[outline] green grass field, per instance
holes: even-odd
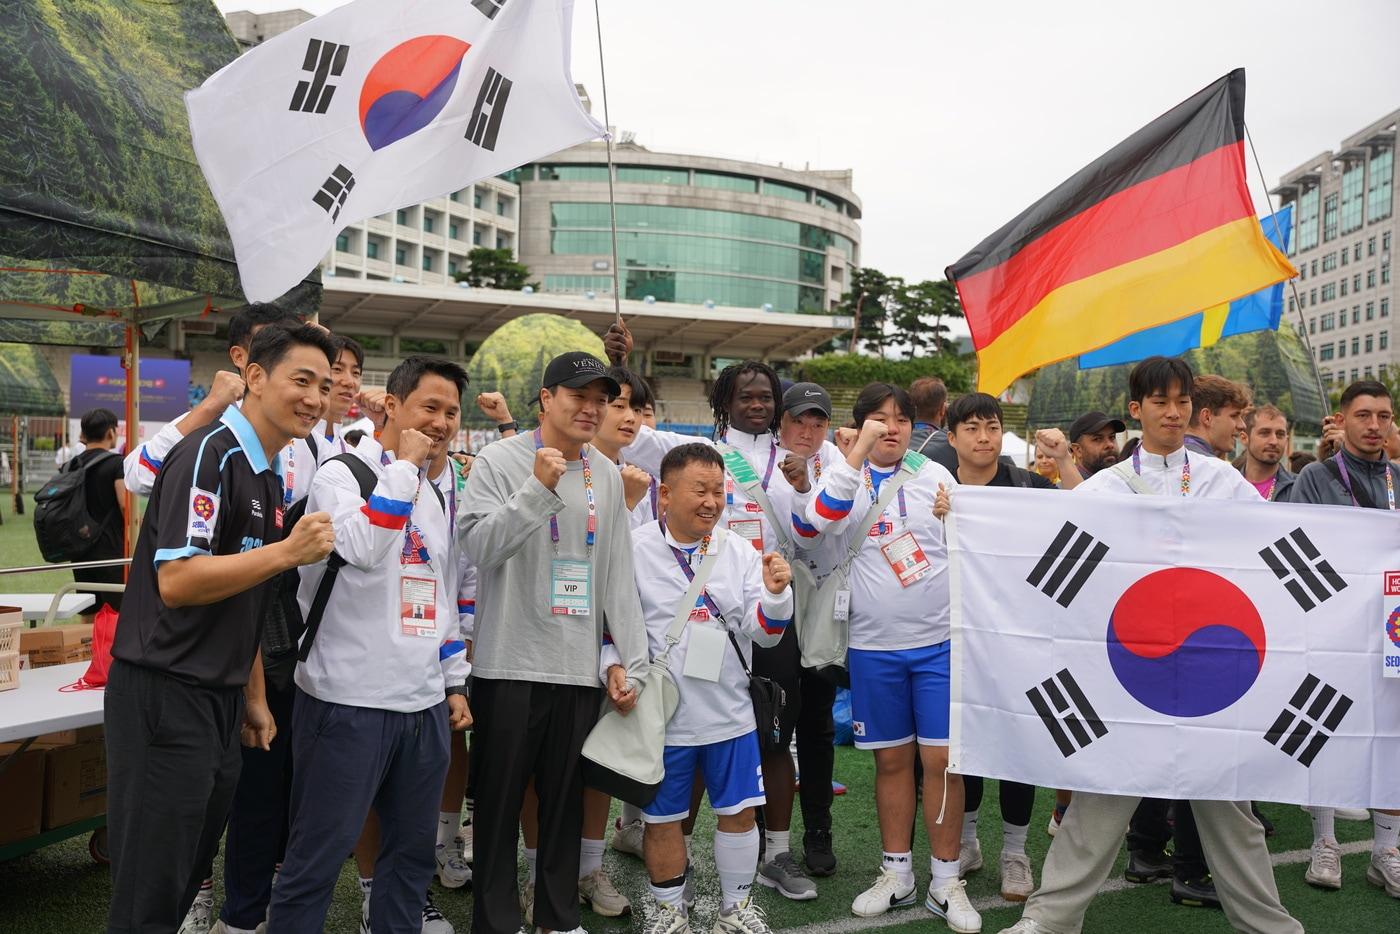
[[[836,876],[819,881],[819,898],[806,902],[788,902],[767,888],[755,887],[773,929],[831,932],[945,930],[921,907],[903,909],[874,920],[851,916],[851,900],[872,881],[879,864],[880,847],[873,806],[873,764],[870,754],[845,747],[837,749],[837,776],[850,790],[834,802],[835,845],[840,866]],[[1311,835],[1308,817],[1296,805],[1262,805],[1279,830],[1269,842],[1284,903],[1313,934],[1400,933],[1400,903],[1365,881],[1371,824],[1337,822],[1338,835],[1349,853],[1343,859],[1344,887],[1341,892],[1322,892],[1302,882]],[[109,871],[90,860],[85,835],[0,864],[0,932],[7,934],[63,934],[102,931],[110,890]],[[1231,929],[1221,912],[1172,906],[1165,885],[1129,886],[1122,881],[1123,854],[1085,921],[1085,934],[1225,934]],[[979,829],[987,866],[968,880],[968,892],[983,915],[985,932],[995,932],[1019,919],[1021,908],[1000,900],[996,864],[1001,842],[995,782],[988,782]],[[700,898],[691,919],[697,931],[708,929],[720,905],[710,843],[714,818],[703,810],[694,839]],[[15,517],[7,507],[0,531],[0,567],[39,562],[28,517]],[[325,930],[352,934],[358,929],[359,905],[353,862],[346,860]],[[642,910],[648,901],[645,875],[640,862],[609,850],[604,862],[618,888]],[[1032,822],[1028,848],[1037,877],[1051,839],[1044,831],[1054,801],[1051,793],[1041,790]],[[460,933],[470,930],[471,894],[469,889],[435,892],[437,904]],[[0,577],[0,591],[47,590],[66,579],[63,573]],[[622,932],[639,926],[640,918],[604,919],[584,913],[584,928],[594,932]],[[921,885],[928,884],[927,842],[921,831],[913,849]],[[793,825],[793,841],[801,840],[800,816]]]

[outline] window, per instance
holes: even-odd
[[[1331,312],[1322,315],[1320,321],[1320,329],[1324,332],[1330,331],[1335,329],[1335,314]]]
[[[1364,377],[1367,379],[1373,379],[1373,368],[1370,366],[1366,366],[1364,369]]]
[[[1340,297],[1345,297],[1348,293],[1348,281],[1344,278],[1340,280],[1340,291],[1339,293]]]
[[[1359,160],[1345,168],[1342,177],[1341,200],[1341,233],[1346,234],[1362,228],[1363,190],[1365,164]]]
[[[661,168],[630,166],[618,166],[617,171],[617,179],[618,183],[679,185],[684,186],[689,184],[689,173],[687,169],[679,168]]]
[[[512,203],[510,199],[497,197],[496,213],[500,216],[510,216],[510,212]]]
[[[483,203],[483,198],[481,192],[475,190],[473,197],[473,204],[475,208],[480,209]]]
[[[434,217],[425,214],[423,221],[423,228],[424,232],[431,233],[434,229]]]
[[[758,182],[757,178],[696,170],[694,174],[694,186],[735,191],[752,194],[757,194],[758,188]]]
[[[1311,263],[1311,275],[1316,276],[1318,273],[1318,262],[1315,258]]]
[[[1345,340],[1337,342],[1337,357],[1340,359],[1345,358],[1347,354],[1347,348]]]
[[[458,273],[458,263],[454,260],[449,260],[448,265],[448,274],[454,276]]]
[[[1381,284],[1384,285],[1389,284],[1391,280],[1391,268],[1389,260],[1383,262],[1381,268]]]
[[[1315,306],[1318,301],[1318,290],[1314,288],[1310,290],[1309,297],[1309,301],[1311,305]]]
[[[1307,264],[1304,264],[1299,267],[1299,276],[1300,280],[1306,280],[1308,275]]]
[[[336,238],[335,249],[340,252],[348,252],[350,248],[350,243],[348,235],[341,233]]]
[[[450,193],[449,198],[452,202],[458,202],[460,193],[461,192],[455,191]]]
[[[1334,270],[1337,266],[1337,254],[1335,251],[1324,255],[1322,262],[1322,270],[1324,273]]]
[[[1376,251],[1376,236],[1372,236],[1367,239],[1367,256],[1374,256]]]
[[[1349,249],[1343,248],[1340,253],[1340,265],[1344,267],[1348,265],[1350,253]]]
[[[763,188],[763,194],[781,198],[792,201],[807,202],[809,198],[807,189],[764,179]]]
[[[1336,299],[1336,283],[1329,283],[1321,287],[1321,301],[1326,302]]]
[[[1334,347],[1332,343],[1320,345],[1318,356],[1320,361],[1329,361],[1334,359]]]
[[[1358,368],[1353,368],[1351,371],[1351,381],[1354,382],[1360,378]]]
[[[482,241],[482,233],[480,228],[473,229],[472,241],[474,245],[481,245]]]
[[[432,271],[433,267],[433,256],[425,251],[422,258],[422,269],[425,271]]]
[[[819,191],[814,193],[814,201],[819,207],[839,213],[843,212],[843,203],[839,200],[823,194]]]
[[[1367,194],[1367,217],[1371,222],[1391,216],[1392,205],[1394,163],[1394,150],[1385,150],[1373,154],[1369,160],[1370,170],[1370,179]]]
[[[399,209],[396,213],[396,222],[401,225],[408,225],[408,214],[406,209]]]
[[[599,182],[606,183],[609,177],[607,164],[583,164],[579,165],[539,165],[539,181]]]
[[[505,236],[498,233],[496,237],[496,241],[495,243],[496,249],[504,249],[508,247],[508,243]]]
[[[1288,300],[1288,310],[1290,314],[1296,311],[1296,303],[1294,298],[1291,295]]]
[[[395,253],[395,260],[397,265],[405,265],[407,261],[407,254],[406,249],[402,247],[397,247]]]
[[[450,239],[460,239],[459,234],[459,226],[455,223],[450,223],[448,232]]]
[[[1358,273],[1353,276],[1352,283],[1352,288],[1353,292],[1359,292],[1361,289],[1361,274]]]
[[[1334,193],[1327,196],[1324,203],[1323,238],[1325,242],[1335,239],[1338,232],[1338,194]]]
[[[1298,247],[1300,252],[1315,248],[1318,244],[1318,231],[1320,196],[1320,192],[1316,187],[1303,193],[1299,200]],[[1315,268],[1312,274],[1317,274]]]
[[[1375,316],[1375,302],[1366,302],[1366,320],[1369,321],[1374,320]]]
[[[1366,272],[1366,288],[1374,288],[1376,283],[1376,270],[1373,268]]]
[[[1314,317],[1309,319],[1309,334],[1315,334],[1317,330],[1316,326],[1317,324],[1317,319]]]
[[[1383,234],[1382,241],[1382,250],[1387,252],[1391,249],[1392,233],[1388,231]]]
[[[1380,350],[1384,350],[1388,349],[1388,330],[1383,330],[1379,332],[1378,339],[1378,346]]]
[[[1352,313],[1351,323],[1355,325],[1360,323],[1360,306],[1353,306]]]
[[[1353,256],[1353,260],[1358,263],[1362,257],[1361,243],[1359,241],[1354,245]]]
[[[379,254],[379,243],[371,240],[367,242],[366,253],[368,259],[377,259]]]
[[[1366,353],[1371,353],[1373,350],[1373,335],[1367,334],[1364,339],[1364,349]]]
[[[1380,317],[1385,318],[1389,316],[1389,310],[1390,302],[1389,298],[1383,298],[1380,302]]]
[[[1359,355],[1360,351],[1360,339],[1358,335],[1351,338],[1351,352],[1353,356]]]

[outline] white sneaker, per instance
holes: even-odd
[[[1000,857],[1001,895],[1004,900],[1015,902],[1025,902],[1034,891],[1035,885],[1031,864],[1026,853],[1006,853],[1004,850]]]
[[[1047,834],[1052,837],[1056,836],[1062,822],[1056,811],[1052,810],[1047,827]]]
[[[463,859],[469,863],[473,863],[473,825],[469,822],[463,823],[457,836],[456,841],[459,845],[460,851]]]
[[[721,911],[712,930],[712,934],[772,934],[771,928],[767,924],[762,909],[753,903],[751,896],[730,909]]]
[[[1334,819],[1351,821],[1362,822],[1371,820],[1370,810],[1362,808],[1333,808]],[[1307,805],[1302,805],[1301,810],[1310,814],[1312,809]]]
[[[472,868],[462,856],[461,845],[461,837],[456,837],[451,844],[436,847],[437,878],[444,888],[451,889],[461,888],[472,879]]]
[[[623,824],[619,817],[610,845],[615,851],[643,859],[643,852],[644,822],[640,819]]]
[[[688,934],[691,930],[686,913],[670,905],[653,900],[651,915],[644,930],[644,934]]]
[[[1011,927],[1003,929],[999,934],[1059,934],[1040,924],[1039,922],[1029,918],[1023,918]]]
[[[1400,898],[1400,851],[1393,847],[1378,854],[1373,852],[1367,872],[1368,882],[1383,888],[1388,895],[1394,898]]]
[[[630,901],[618,891],[602,868],[578,880],[578,894],[580,902],[602,917],[619,917],[629,913],[631,909]]]
[[[906,884],[900,882],[898,875],[882,865],[877,878],[872,886],[857,896],[852,903],[852,913],[860,917],[875,917],[883,914],[891,908],[910,906],[916,901],[916,885],[912,880]]]
[[[936,915],[945,919],[950,930],[962,934],[980,934],[982,926],[981,916],[973,907],[966,894],[964,881],[960,880],[936,890],[930,885],[925,902],[925,907]]]
[[[533,910],[535,894],[535,886],[534,882],[526,882],[524,886],[520,889],[520,901],[521,909],[526,925],[533,925]]]
[[[1320,840],[1313,843],[1309,865],[1305,873],[1305,881],[1309,884],[1321,888],[1340,889],[1342,885],[1341,854],[1337,842],[1329,840]]]
[[[971,873],[981,869],[984,863],[980,840],[975,839],[970,842],[961,842],[959,856],[959,878],[964,878]]]
[[[197,894],[186,916],[179,929],[177,934],[210,934],[213,912],[213,894],[212,889],[201,889]]]
[[[430,896],[427,896],[422,911],[422,934],[455,934],[454,927],[445,918],[433,903]]]
[[[369,894],[365,893],[362,897],[361,921],[360,925],[359,934],[372,934],[370,924],[370,910],[369,912],[370,899]]]

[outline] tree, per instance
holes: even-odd
[[[862,267],[855,270],[851,279],[851,289],[844,297],[838,310],[840,314],[854,317],[856,326],[854,337],[849,333],[833,342],[841,349],[852,349],[856,340],[864,341],[866,350],[873,350],[882,355],[890,339],[886,328],[897,292],[904,284],[900,277],[887,275],[874,268]]]
[[[942,352],[949,327],[942,322],[947,317],[962,317],[962,311],[956,290],[952,283],[945,280],[927,280],[913,284],[903,284],[896,290],[891,320],[894,342],[906,345],[906,358],[911,359],[927,350],[937,354]]]
[[[475,287],[486,287],[517,291],[525,286],[530,275],[530,268],[514,259],[509,248],[494,249],[486,247],[476,247],[470,251],[467,257],[467,268],[454,274],[457,281],[464,281]]]

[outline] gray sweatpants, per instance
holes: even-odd
[[[1140,798],[1076,792],[1044,863],[1041,886],[1029,899],[1024,914],[1057,934],[1079,934],[1088,905],[1109,874]],[[1304,927],[1281,906],[1262,826],[1252,814],[1249,802],[1192,801],[1200,837],[1227,918],[1235,930],[1247,934],[1301,934]]]

